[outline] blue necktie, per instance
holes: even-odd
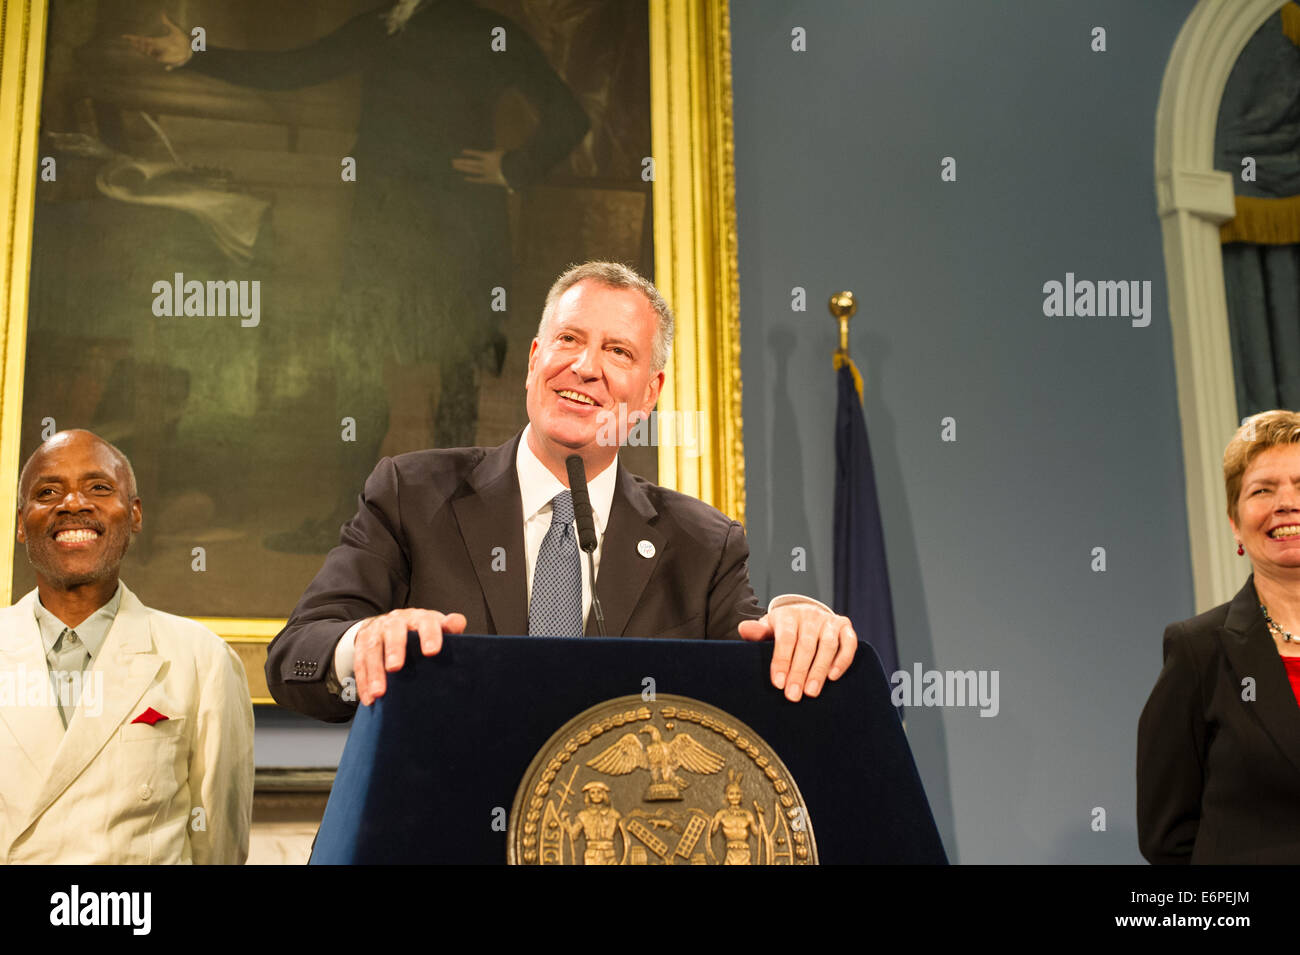
[[[583,635],[581,565],[578,546],[573,527],[574,509],[570,490],[563,490],[552,499],[552,522],[540,547],[534,572],[529,617],[529,635],[578,637]]]

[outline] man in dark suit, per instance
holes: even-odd
[[[526,385],[529,426],[503,447],[421,451],[381,460],[366,483],[358,512],[342,529],[342,537],[270,648],[266,671],[271,694],[282,704],[316,718],[345,722],[354,712],[356,695],[367,705],[385,692],[386,675],[404,664],[408,632],[417,633],[425,656],[440,651],[443,632],[574,635],[595,633],[588,570],[574,537],[566,457],[579,454],[588,475],[597,546],[593,559],[608,636],[775,640],[770,680],[792,701],[819,694],[827,679],[838,679],[854,658],[858,643],[849,621],[812,599],[791,594],[773,599],[764,613],[748,581],[746,540],[741,525],[694,498],[656,486],[625,471],[617,462],[618,439],[655,408],[674,328],[671,311],[653,285],[624,266],[596,261],[568,270],[552,287],[530,353]]]

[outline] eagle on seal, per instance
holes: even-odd
[[[610,775],[625,775],[639,769],[649,770],[652,781],[643,798],[648,801],[682,800],[681,792],[690,784],[676,773],[679,768],[703,775],[718,773],[725,765],[725,758],[700,743],[687,733],[679,733],[669,740],[664,740],[656,726],[646,725],[636,733],[626,733],[616,742],[587,762],[588,766]],[[643,746],[640,734],[650,735],[651,742]]]

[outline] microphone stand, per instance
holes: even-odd
[[[566,466],[569,478],[569,484],[574,507],[580,547],[588,556],[588,564],[592,602],[592,611],[595,617],[598,635],[605,637],[605,621],[596,588],[596,574],[594,566],[594,552],[597,546],[592,509],[587,486],[584,462],[579,455],[574,454],[566,457]]]

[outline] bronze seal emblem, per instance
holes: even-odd
[[[708,704],[686,697],[661,694],[651,703],[636,695],[612,699],[585,711],[559,729],[533,759],[516,794],[508,825],[508,861],[512,864],[638,865],[643,864],[817,864],[817,851],[810,818],[794,779],[776,753],[744,723]]]

